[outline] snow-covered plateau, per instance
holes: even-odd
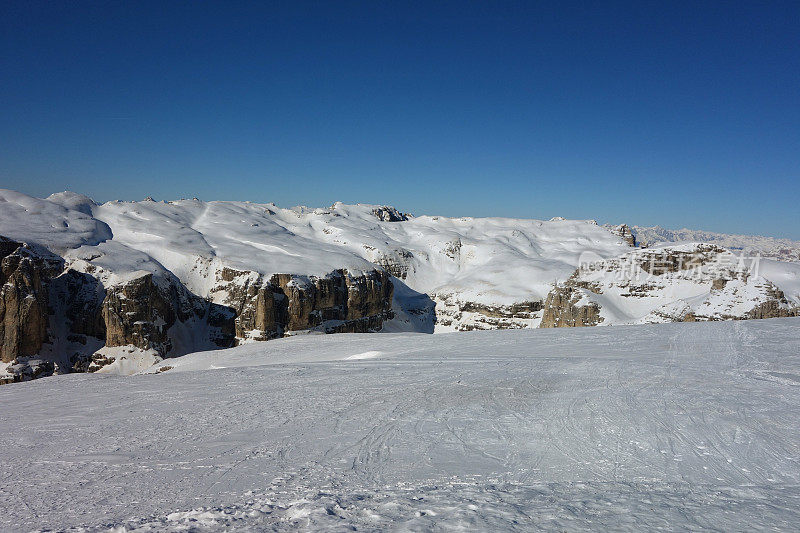
[[[71,372],[133,373],[167,358],[303,333],[434,332],[785,317],[800,315],[800,262],[780,261],[798,251],[791,242],[765,238],[599,225],[593,220],[415,217],[386,206],[335,204],[328,208],[280,208],[273,204],[187,200],[96,203],[86,196],[64,191],[41,200],[15,191],[0,191],[0,384]],[[708,237],[713,243],[670,242],[636,248],[636,239],[647,234],[678,242],[682,237]]]
[[[0,421],[5,429],[0,435],[0,530],[137,531],[279,530],[514,531],[796,531],[800,516],[800,319],[700,322],[589,328],[470,332],[430,335],[410,333],[295,336],[165,360],[135,376],[71,374],[0,387]]]

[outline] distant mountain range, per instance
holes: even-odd
[[[726,234],[687,229],[671,230],[656,226],[650,227],[632,226],[631,230],[639,243],[646,245],[661,243],[702,242],[716,244],[733,251],[741,251],[752,255],[759,254],[763,257],[767,257],[785,261],[800,261],[800,241],[772,237]]]

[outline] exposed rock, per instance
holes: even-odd
[[[400,212],[395,208],[391,206],[381,206],[372,210],[372,213],[380,220],[386,222],[399,222],[408,220],[409,214]]]
[[[161,357],[180,355],[170,330],[174,326],[183,324],[192,329],[188,334],[192,336],[207,336],[207,338],[194,339],[194,345],[202,347],[207,341],[221,347],[233,345],[234,317],[233,311],[207,301],[192,294],[174,277],[157,278],[151,273],[145,273],[127,282],[107,289],[101,312],[106,331],[105,346],[110,347],[131,345],[143,350],[154,350]],[[183,352],[190,347],[184,347]]]
[[[51,329],[56,330],[58,324],[66,323],[66,334],[71,342],[86,344],[88,337],[105,341],[106,329],[102,314],[102,304],[106,295],[105,289],[97,279],[89,274],[67,268],[58,276],[52,279],[49,284],[49,298],[52,303],[51,312],[54,316],[56,324],[51,324]]]
[[[796,308],[789,308],[783,304],[780,300],[775,299],[760,303],[754,308],[748,312],[746,318],[752,319],[780,318],[785,317],[800,316],[800,309]]]
[[[523,318],[528,319],[535,313],[543,309],[543,304],[539,301],[533,301],[531,302],[521,302],[505,306],[493,306],[470,302],[463,304],[461,310],[465,312],[476,312],[488,317],[501,318]]]
[[[58,258],[24,244],[0,237],[0,324],[0,362],[10,362],[19,357],[36,355],[47,340],[48,306],[47,281],[60,268],[62,261]]]
[[[698,244],[687,250],[670,248],[646,250],[635,256],[635,264],[646,273],[657,275],[685,270],[698,269],[718,259],[719,255],[727,251],[723,248],[710,244]]]
[[[519,329],[531,327],[535,327],[541,315],[542,305],[541,301],[518,302],[510,305],[490,305],[469,301],[464,302],[449,294],[434,295],[436,319],[438,325],[458,331],[464,331],[498,329]]]
[[[619,236],[627,243],[632,247],[636,247],[637,243],[636,238],[630,227],[626,224],[621,224],[614,226],[606,226],[612,233]]]
[[[460,238],[456,238],[456,239],[447,243],[446,244],[443,251],[449,258],[457,262],[460,260],[461,251],[463,244]]]
[[[345,270],[336,270],[323,277],[276,274],[266,280],[260,274],[224,268],[219,274],[219,282],[212,292],[236,312],[235,333],[238,338],[262,340],[280,337],[288,332],[316,328],[329,332],[363,332],[380,330],[384,319],[391,318],[393,286],[388,273],[377,269],[354,276]]]
[[[776,318],[798,316],[800,308],[792,306],[783,293],[771,282],[762,278],[752,279],[727,279],[720,289],[716,289],[709,299],[696,306],[692,314],[692,320],[697,321]]]
[[[21,358],[6,369],[6,374],[0,376],[0,385],[9,383],[27,381],[39,378],[53,375],[55,371],[55,366],[53,362],[34,358]]]
[[[550,292],[545,302],[540,328],[572,327],[595,326],[604,320],[600,315],[600,308],[598,304],[585,301],[582,289],[574,286],[558,285]]]
[[[346,320],[358,320],[373,316],[387,316],[391,311],[391,304],[393,292],[393,286],[388,274],[380,270],[374,270],[363,273],[363,275],[353,276],[344,271],[342,273],[347,287]]]
[[[556,286],[548,296],[540,327],[591,325],[599,323],[652,323],[678,321],[699,321],[782,317],[798,315],[798,310],[772,282],[758,275],[757,262],[751,263],[714,244],[688,244],[651,249],[639,249],[621,257],[582,265],[562,284]]]
[[[414,257],[412,252],[402,249],[392,250],[391,254],[375,253],[372,262],[397,278],[404,280],[406,279],[411,268],[411,261]]]
[[[147,273],[124,284],[109,289],[102,306],[102,315],[106,330],[106,347],[133,345],[142,349],[153,349],[161,353],[169,353],[172,347],[166,331],[177,321],[174,299],[154,283],[153,274]]]

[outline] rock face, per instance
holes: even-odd
[[[520,329],[530,327],[534,327],[540,317],[543,306],[541,301],[518,302],[510,305],[490,305],[469,301],[463,302],[451,295],[442,294],[433,296],[436,304],[437,323],[442,326],[453,328],[457,331],[464,331],[498,329]]]
[[[555,287],[549,294],[545,302],[541,322],[539,327],[544,328],[595,326],[604,320],[600,315],[600,306],[593,302],[586,301],[582,292],[575,286],[562,285]]]
[[[372,213],[380,220],[386,222],[396,222],[407,221],[410,216],[406,213],[402,213],[392,206],[381,206],[373,209]]]
[[[0,361],[8,363],[19,357],[32,356],[36,355],[47,340],[48,308],[47,282],[60,265],[59,258],[39,255],[28,246],[0,236]]]
[[[607,225],[606,227],[614,234],[620,237],[627,243],[632,247],[636,247],[637,245],[636,237],[633,232],[631,228],[626,224],[621,224],[619,225]]]
[[[370,258],[372,262],[386,271],[393,276],[402,280],[407,278],[409,271],[413,269],[412,265],[413,253],[407,250],[401,249],[397,249],[387,253],[376,253]]]
[[[795,300],[794,304],[774,283],[759,273],[758,258],[747,260],[713,244],[689,244],[637,250],[619,258],[594,262],[580,267],[565,282],[556,285],[547,297],[540,327],[568,327],[604,324],[622,324],[767,318],[797,316],[800,308]]]
[[[263,340],[280,337],[291,331],[318,329],[327,332],[366,332],[380,330],[385,319],[391,318],[393,287],[389,274],[381,270],[374,270],[354,275],[344,270],[336,270],[323,277],[276,274],[267,279],[256,273],[225,268],[218,274],[218,283],[212,292],[236,313],[235,330],[237,338]]]
[[[188,311],[179,299],[177,288],[173,285],[166,287],[159,287],[155,282],[152,274],[148,273],[129,282],[109,289],[102,305],[102,315],[106,332],[106,346],[110,347],[132,345],[144,350],[152,349],[161,354],[167,354],[173,350],[167,332],[180,317],[184,321],[189,318]]]
[[[266,279],[258,273],[222,268],[218,274],[217,296],[224,296],[225,305],[193,294],[171,273],[140,272],[109,284],[107,272],[82,263],[85,272],[76,270],[61,258],[43,249],[0,237],[0,358],[5,364],[0,383],[27,380],[58,372],[95,371],[115,362],[119,353],[146,353],[163,358],[200,350],[231,346],[244,339],[267,340],[295,331],[313,329],[329,333],[378,331],[392,315],[393,284],[387,272],[377,269],[357,273],[337,269],[324,277],[278,274]],[[115,347],[125,348],[120,352],[112,352]]]

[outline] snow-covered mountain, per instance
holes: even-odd
[[[69,371],[132,372],[167,357],[303,332],[440,331],[629,323],[644,321],[792,316],[800,305],[797,264],[774,262],[758,273],[750,268],[699,273],[681,271],[680,291],[674,281],[647,290],[647,297],[630,298],[616,283],[584,278],[585,265],[596,264],[610,276],[618,276],[632,250],[635,232],[626,226],[603,227],[590,220],[414,217],[387,206],[335,204],[329,208],[281,208],[273,204],[187,200],[96,203],[87,197],[67,191],[42,199],[0,189],[0,259],[2,263],[0,354],[7,381]],[[710,264],[729,261],[731,253],[717,246],[706,250]],[[680,246],[660,248],[667,256],[684,253]],[[714,302],[719,312],[701,309],[701,302]],[[605,283],[602,298],[592,287]]]

